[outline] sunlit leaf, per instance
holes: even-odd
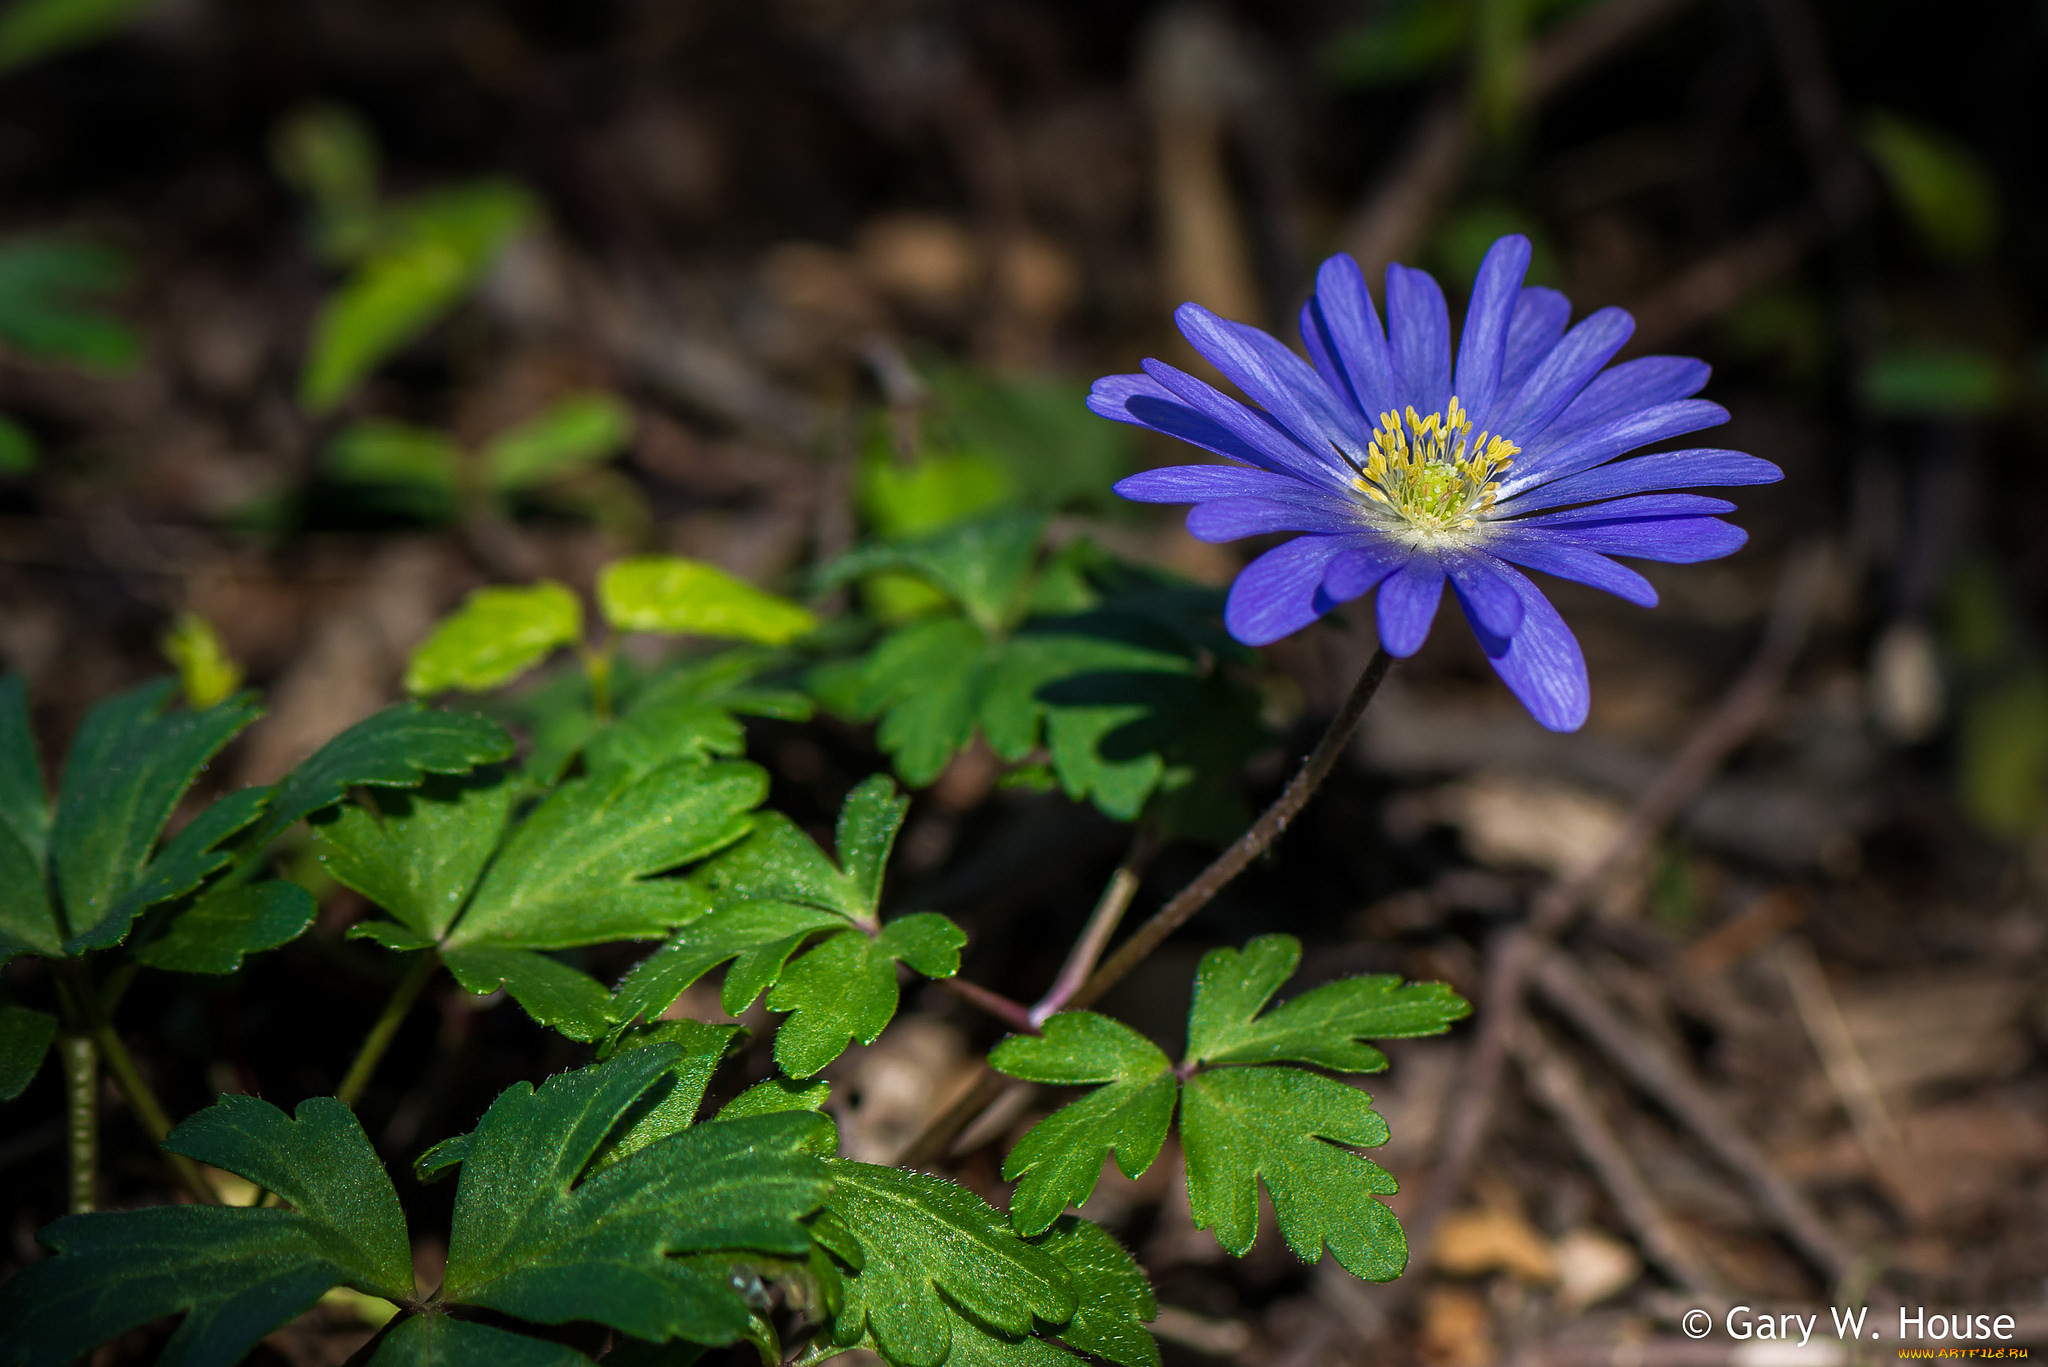
[[[473,591],[458,610],[442,620],[410,659],[405,682],[408,693],[423,696],[453,690],[483,692],[512,681],[564,645],[576,643],[582,635],[582,606],[576,595],[560,583],[545,580],[525,587],[494,586]]]
[[[204,710],[227,700],[241,685],[243,669],[228,653],[216,630],[206,618],[191,612],[183,612],[175,618],[160,644],[165,657],[178,670],[185,701],[193,709]]]
[[[811,632],[817,625],[815,617],[797,604],[758,589],[709,564],[677,557],[649,556],[617,561],[606,567],[599,580],[598,597],[605,619],[617,630],[717,637],[779,646]]]
[[[632,434],[633,418],[630,409],[609,394],[577,394],[556,403],[536,417],[494,438],[481,454],[492,483],[502,491],[529,488],[610,458],[624,448]]]

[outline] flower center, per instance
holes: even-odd
[[[1394,514],[1416,533],[1435,534],[1473,530],[1499,493],[1498,477],[1510,467],[1519,448],[1505,439],[1482,432],[1473,439],[1471,418],[1453,395],[1445,413],[1420,417],[1412,406],[1406,409],[1405,424],[1392,411],[1382,414],[1363,465],[1354,464],[1353,487],[1375,507]]]

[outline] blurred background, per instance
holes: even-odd
[[[1685,1306],[1912,1302],[2048,1315],[2048,522],[2048,276],[2040,246],[2048,7],[2030,0],[1298,0],[1205,4],[1102,0],[534,0],[15,0],[0,12],[0,663],[25,675],[46,745],[61,744],[89,703],[198,654],[264,688],[270,714],[215,766],[217,784],[263,782],[396,694],[407,651],[472,587],[551,575],[585,591],[603,562],[642,549],[699,557],[787,593],[838,552],[1008,504],[1055,513],[1054,530],[1219,585],[1254,547],[1197,544],[1172,512],[1118,506],[1108,484],[1180,453],[1085,413],[1086,382],[1152,355],[1195,366],[1169,319],[1184,298],[1283,333],[1329,251],[1435,270],[1453,303],[1497,234],[1534,239],[1533,281],[1636,314],[1630,351],[1703,355],[1734,421],[1709,439],[1777,461],[1787,480],[1740,497],[1750,546],[1726,562],[1650,572],[1665,600],[1653,613],[1561,586],[1592,668],[1592,720],[1569,738],[1535,729],[1454,626],[1393,675],[1348,765],[1286,842],[1109,1003],[1169,1043],[1200,951],[1276,928],[1304,937],[1309,980],[1371,969],[1447,979],[1479,1000],[1493,945],[1539,891],[1590,866],[1776,626],[1792,665],[1669,828],[1601,884],[1487,1096],[1494,1122],[1425,1253],[1391,1289],[1300,1266],[1270,1229],[1242,1262],[1190,1227],[1174,1154],[1093,1202],[1157,1280],[1169,1363],[1724,1362],[1739,1345],[1675,1334]],[[994,759],[969,752],[918,800],[893,900],[947,910],[972,932],[967,975],[1029,1000],[1044,987],[1128,835],[1092,809],[998,783]],[[230,1089],[291,1102],[326,1090],[383,995],[382,963],[339,937],[363,904],[329,886],[317,931],[232,983],[139,986],[127,1021],[174,1112]],[[457,1131],[502,1084],[572,1063],[566,1043],[452,989],[413,1017],[363,1113],[388,1158]],[[994,1028],[932,991],[883,1042],[839,1064],[841,1115],[855,1153],[884,1154],[942,1105]],[[1269,650],[1257,681],[1270,741],[1240,776],[1247,800],[1270,797],[1373,647],[1369,611],[1355,609]],[[1473,1025],[1403,1048],[1373,1085],[1411,1216],[1470,1091]],[[63,1197],[55,1068],[0,1117],[1,1269],[22,1265]],[[822,822],[878,758],[868,729],[828,720],[754,728],[783,806]],[[337,1302],[268,1340],[265,1360],[338,1364],[369,1331]],[[947,1169],[991,1193],[1005,1143],[1051,1103],[1023,1094],[968,1135]],[[140,1136],[112,1114],[105,1129],[118,1201],[168,1200]],[[1154,907],[1208,857],[1184,841],[1152,861],[1137,906]],[[1682,1096],[1643,1076],[1643,1045],[1683,1066]],[[106,1361],[147,1360],[162,1335],[137,1334]]]

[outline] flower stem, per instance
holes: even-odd
[[[1081,985],[1067,1004],[1082,1008],[1095,1002],[1191,917],[1200,910],[1279,837],[1330,774],[1393,662],[1383,647],[1376,652],[1296,776],[1251,827],[1141,927]]]
[[[1087,980],[1137,892],[1145,866],[1158,846],[1149,828],[1141,825],[1125,858],[1114,871],[1088,921],[1055,982],[1040,1001],[1029,1011],[1032,1024],[1039,1025],[1065,1007]]]
[[[406,975],[395,988],[384,1009],[369,1031],[334,1094],[336,1098],[352,1108],[356,1103],[416,999],[439,965],[438,956],[430,949],[421,952]]]
[[[66,1018],[75,1028],[67,1031],[64,1056],[70,1114],[69,1139],[73,1164],[71,1200],[91,1202],[91,1164],[96,1157],[97,1137],[96,1101],[97,1061],[103,1061],[136,1119],[151,1139],[161,1147],[172,1127],[167,1112],[148,1084],[110,1019],[107,1004],[83,967],[76,965],[58,981]],[[220,1204],[220,1196],[199,1166],[185,1155],[165,1153],[180,1183],[201,1203]],[[82,1156],[88,1165],[82,1179],[77,1164]]]
[[[973,982],[957,977],[940,980],[940,985],[964,1001],[1001,1021],[1015,1031],[1034,1035],[1039,1033],[1039,1024],[1033,1017],[1033,1013],[1021,1003]]]
[[[72,1214],[89,1213],[96,1208],[95,1194],[98,1140],[98,1058],[96,1044],[90,1035],[60,1034],[57,1047],[65,1078],[67,1112],[65,1129],[69,1183],[69,1209]]]

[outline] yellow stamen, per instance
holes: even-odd
[[[1382,414],[1367,456],[1352,484],[1374,507],[1394,514],[1414,532],[1427,535],[1475,530],[1481,514],[1495,502],[1500,488],[1498,477],[1510,467],[1520,448],[1503,438],[1484,433],[1471,438],[1471,417],[1454,395],[1443,414],[1418,415],[1412,406],[1406,409],[1405,420],[1390,411]]]

